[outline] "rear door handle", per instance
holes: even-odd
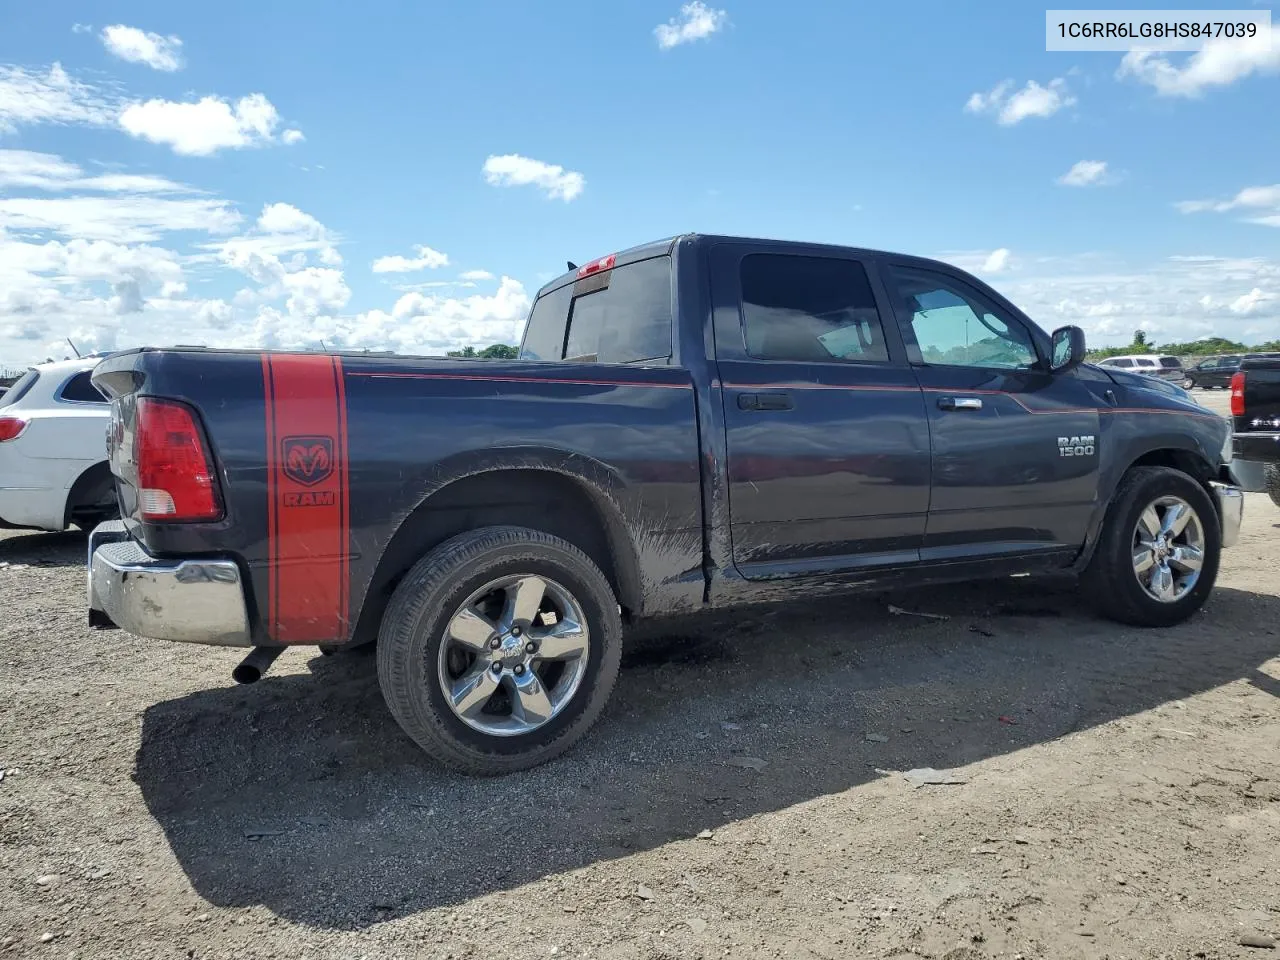
[[[943,410],[956,411],[974,411],[981,410],[983,406],[982,399],[975,397],[940,397],[937,402],[938,407]]]
[[[737,403],[741,410],[793,410],[794,404],[792,399],[787,393],[769,392],[763,393],[739,393]]]

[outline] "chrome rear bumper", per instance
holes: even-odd
[[[231,646],[251,646],[248,616],[239,567],[229,559],[170,560],[153,558],[135,541],[128,538],[123,522],[113,521],[99,525],[89,536],[88,593],[90,625],[117,626],[140,637]]]

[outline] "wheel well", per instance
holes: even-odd
[[[455,480],[429,496],[401,524],[384,550],[364,598],[352,641],[359,644],[375,640],[385,608],[398,582],[423,555],[451,537],[484,526],[511,525],[537,529],[573,543],[593,560],[611,584],[626,618],[641,609],[640,583],[634,552],[622,521],[587,484],[563,474],[539,469],[515,469],[486,472]]]
[[[1203,484],[1214,478],[1214,472],[1211,466],[1201,457],[1189,451],[1165,448],[1148,452],[1132,463],[1129,468],[1140,466],[1163,466],[1173,468],[1190,475]]]
[[[108,462],[102,461],[91,466],[80,474],[69,490],[64,512],[64,528],[73,522],[73,511],[81,505],[90,505],[96,501],[96,495],[105,490],[109,490],[114,482]]]

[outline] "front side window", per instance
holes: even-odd
[[[911,357],[914,362],[932,365],[1019,369],[1032,367],[1039,359],[1029,332],[1023,324],[987,302],[967,285],[947,276],[911,267],[889,266],[886,271],[891,290],[902,317],[910,354],[914,354],[912,340],[919,353]]]
[[[758,359],[809,362],[888,362],[888,355],[881,319],[863,266],[855,261],[830,258],[751,253],[741,261],[742,313],[747,354]]]

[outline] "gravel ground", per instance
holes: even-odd
[[[257,686],[232,685],[233,652],[140,640],[84,627],[83,535],[11,534],[0,541],[0,586],[5,606],[0,662],[0,957],[162,958],[813,957],[1274,957],[1261,945],[1280,934],[1280,610],[1280,509],[1251,494],[1242,543],[1226,553],[1218,588],[1202,613],[1174,630],[1136,631],[1091,617],[1073,581],[1019,579],[667,624],[634,638],[606,718],[571,755],[534,771],[490,781],[465,780],[432,767],[397,729],[379,700],[372,656],[287,653]],[[924,766],[948,771],[955,784],[914,786],[899,773]],[[890,614],[887,604],[949,616],[946,621]]]

